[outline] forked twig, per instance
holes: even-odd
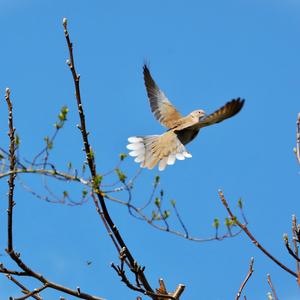
[[[30,293],[30,291],[22,284],[15,278],[12,276],[7,274],[6,277],[17,285],[17,286],[21,288],[22,292],[26,294]],[[30,297],[32,297],[37,300],[42,300],[42,298],[35,294]]]

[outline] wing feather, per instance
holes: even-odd
[[[153,79],[148,68],[146,64],[143,66],[144,80],[151,108],[151,110],[156,118],[160,123],[168,128],[172,128],[177,120],[183,117],[181,115],[172,104],[165,95],[160,89]]]
[[[244,104],[244,99],[238,98],[234,99],[229,102],[228,102],[222,107],[217,110],[213,113],[200,120],[198,124],[197,123],[197,128],[201,128],[207,126],[220,122],[237,114],[242,108]]]

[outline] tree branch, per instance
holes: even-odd
[[[133,257],[129,249],[125,243],[117,227],[111,218],[106,206],[104,198],[104,193],[100,190],[100,186],[99,177],[96,168],[95,157],[89,142],[87,129],[86,128],[85,116],[82,103],[80,89],[80,75],[76,71],[73,53],[73,47],[67,28],[67,19],[65,17],[63,21],[64,32],[69,52],[69,59],[66,61],[70,69],[73,79],[75,91],[75,94],[80,121],[80,126],[78,126],[81,132],[87,163],[89,167],[92,178],[94,192],[97,196],[99,202],[106,222],[114,236],[118,244],[120,249],[125,249],[126,253],[126,258],[132,270],[134,270],[137,263]],[[148,295],[154,299],[159,299],[160,294],[155,294],[146,277],[144,273],[144,268],[139,268],[136,274],[147,292]]]
[[[253,270],[254,258],[252,257],[250,262],[249,269],[249,270],[244,280],[241,285],[235,298],[235,300],[238,300],[240,297],[244,288],[251,276],[253,272]]]
[[[267,274],[267,280],[270,287],[272,291],[272,293],[275,299],[273,300],[278,300],[278,298],[276,292],[272,283],[270,274]]]
[[[296,147],[295,151],[298,162],[300,165],[300,113],[298,113],[298,116],[296,124]]]
[[[7,274],[6,277],[13,282],[19,287],[21,288],[23,293],[27,294],[31,292],[22,284],[16,279],[12,276]],[[33,298],[37,300],[42,300],[42,298],[36,295],[32,295]]]
[[[260,244],[245,225],[239,222],[239,221],[236,217],[232,212],[224,196],[223,192],[219,189],[219,196],[221,200],[223,205],[226,209],[232,221],[243,230],[250,239],[254,245],[258,248],[268,257],[279,266],[287,272],[293,276],[297,278],[298,277],[296,273],[287,267],[272,255]]]

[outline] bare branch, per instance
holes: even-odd
[[[99,183],[97,179],[97,175],[96,166],[92,149],[89,142],[84,113],[81,99],[80,86],[79,82],[81,77],[76,73],[73,51],[73,46],[70,40],[69,34],[67,28],[67,23],[66,18],[64,24],[63,22],[65,36],[68,47],[70,57],[67,63],[70,69],[73,78],[78,111],[80,119],[80,124],[79,128],[81,132],[82,137],[88,165],[91,173],[93,184],[94,191],[97,196],[100,203],[103,214],[107,223],[114,235],[121,249],[122,248],[126,247],[126,255],[132,267],[134,265],[135,261],[131,253],[128,249],[116,226],[112,220],[108,212],[104,199],[102,191],[99,188]],[[140,272],[139,275],[141,281],[147,291],[154,292],[150,285],[143,272]]]
[[[19,287],[21,288],[23,293],[27,294],[31,292],[22,284],[16,279],[12,276],[11,275],[7,275],[5,276]],[[32,295],[33,298],[37,300],[42,300],[42,298],[37,295]]]
[[[300,261],[300,257],[299,259],[298,255],[295,254],[290,245],[288,241],[288,239],[287,235],[284,235],[284,240],[285,246],[288,252],[296,261],[298,264]]]
[[[276,292],[272,283],[270,274],[267,274],[267,280],[270,287],[272,291],[273,297],[274,295],[274,300],[279,300],[277,296]]]
[[[253,272],[253,270],[254,258],[252,257],[250,262],[249,269],[249,270],[244,280],[241,285],[235,298],[235,300],[238,300],[240,297],[244,288],[251,276]]]
[[[294,248],[294,252],[296,257],[296,269],[298,274],[300,274],[300,261],[299,257],[298,242],[297,243],[298,235],[297,220],[295,215],[293,215],[292,218],[292,232]]]
[[[219,196],[221,200],[223,205],[226,209],[232,221],[234,221],[236,224],[238,226],[243,230],[253,243],[256,247],[257,247],[268,257],[279,266],[287,272],[293,276],[297,278],[297,274],[282,263],[267,251],[256,239],[245,225],[239,222],[239,221],[236,217],[232,212],[224,196],[223,192],[219,189]]]
[[[7,103],[8,109],[8,121],[9,131],[8,135],[10,140],[9,151],[9,156],[10,164],[9,168],[11,172],[15,169],[16,158],[15,157],[15,129],[13,126],[13,115],[12,108],[13,110],[12,104],[10,98],[10,89],[6,87],[5,99]],[[13,249],[13,208],[15,204],[13,199],[14,195],[14,186],[15,186],[14,182],[16,175],[12,173],[9,177],[8,184],[9,188],[8,195],[8,207],[7,211],[8,217],[8,231],[7,250],[6,250],[9,254]]]
[[[48,287],[48,285],[46,284],[41,287],[33,290],[34,291],[29,292],[24,296],[22,297],[16,298],[13,300],[24,300],[29,298],[30,297],[36,296],[37,294]]]
[[[300,163],[300,113],[298,113],[298,116],[296,126],[296,147],[295,151],[296,157],[298,161],[299,165]]]
[[[176,230],[171,229],[167,230],[167,228],[156,223],[139,209],[139,208],[134,206],[126,201],[121,200],[106,194],[107,193],[103,193],[104,197],[105,198],[116,203],[126,206],[130,205],[132,210],[134,210],[136,214],[138,214],[142,220],[143,220],[156,229],[170,233],[194,242],[206,242],[216,240],[220,241],[227,238],[231,237],[235,237],[243,231],[241,229],[234,233],[228,234],[230,233],[226,233],[220,236],[214,236],[206,238],[201,238],[189,235],[187,236],[185,231],[184,233]]]

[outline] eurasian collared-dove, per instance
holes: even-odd
[[[173,165],[176,159],[183,160],[193,156],[186,150],[185,145],[192,141],[197,135],[201,128],[220,122],[237,114],[243,106],[245,100],[238,98],[230,101],[210,115],[206,115],[203,110],[196,110],[184,117],[180,114],[159,88],[153,79],[147,66],[145,64],[143,68],[144,74],[144,80],[152,112],[160,123],[170,129],[161,135],[140,136],[136,136],[128,138],[129,143],[126,147],[131,151],[129,155],[135,157],[135,162],[140,163],[140,167],[151,169],[159,163],[158,167],[160,171],[164,170],[167,165]]]

